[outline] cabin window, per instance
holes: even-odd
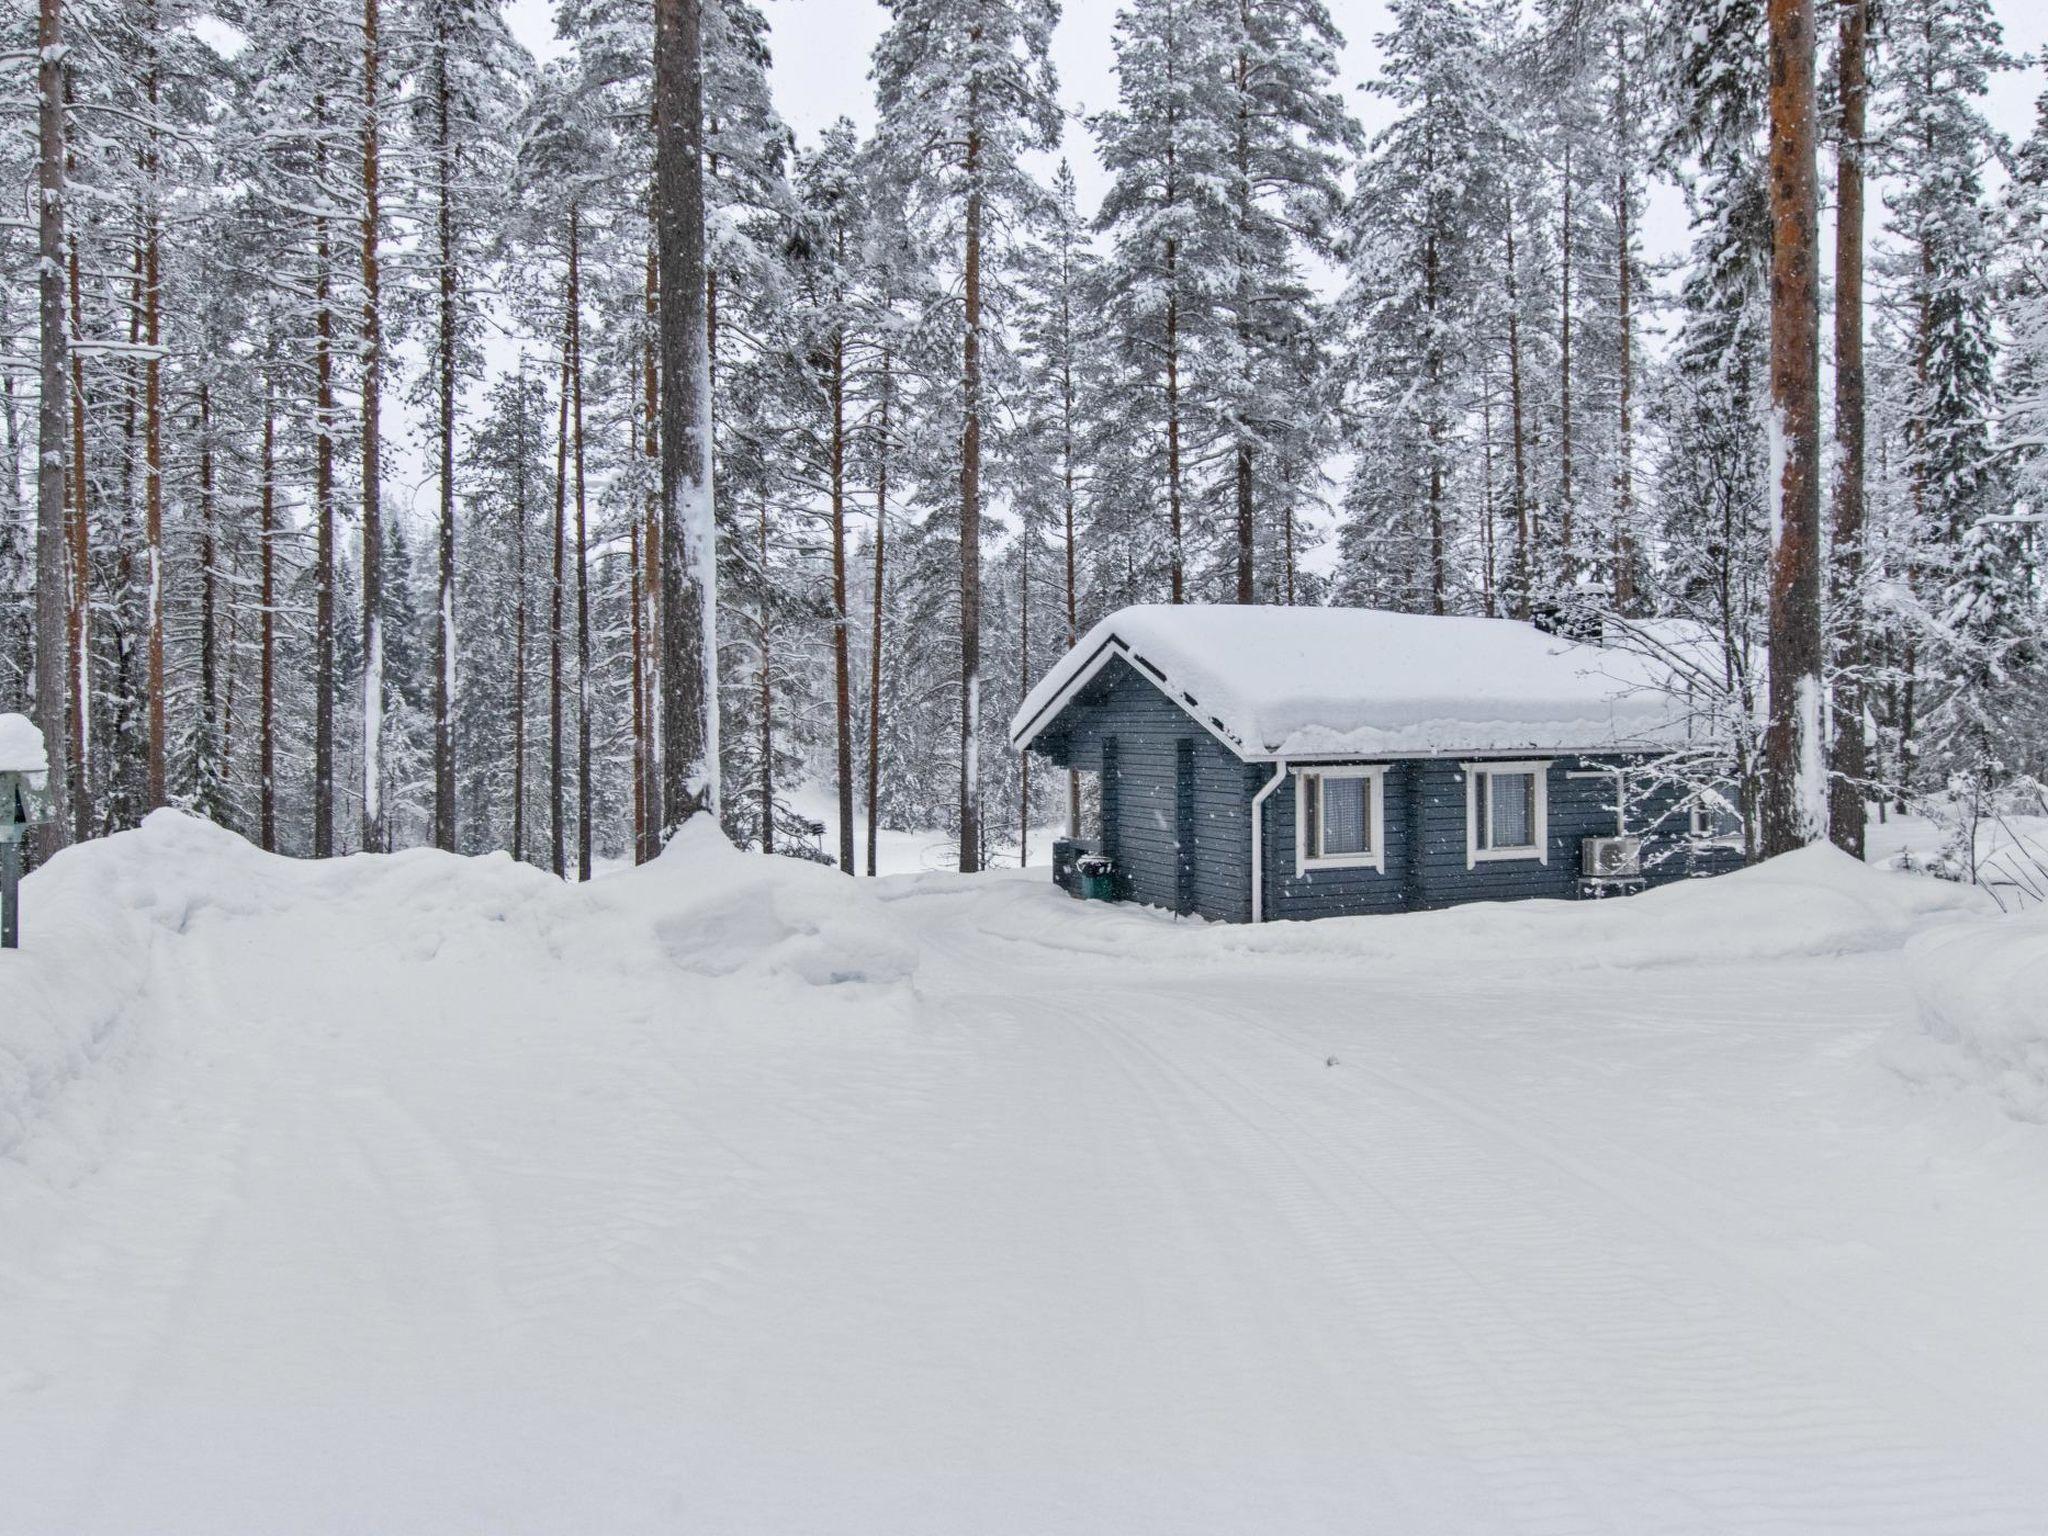
[[[1547,762],[1465,764],[1467,788],[1468,868],[1481,861],[1528,860],[1547,864]]]
[[[1319,867],[1367,867],[1383,871],[1383,767],[1341,767],[1297,775],[1297,872]]]

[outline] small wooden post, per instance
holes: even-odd
[[[0,842],[0,949],[16,949],[19,943],[19,885],[21,874],[21,843],[10,839]]]

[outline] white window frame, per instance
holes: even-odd
[[[1528,760],[1522,761],[1463,762],[1466,789],[1467,869],[1484,862],[1534,862],[1548,866],[1547,786],[1548,772],[1554,760]],[[1532,776],[1534,785],[1533,825],[1534,845],[1502,849],[1481,847],[1478,813],[1477,781],[1481,774],[1526,774]]]
[[[1323,869],[1366,868],[1385,873],[1384,792],[1385,765],[1350,765],[1296,769],[1296,875]],[[1327,856],[1311,853],[1307,845],[1306,782],[1311,777],[1323,779],[1364,779],[1368,781],[1368,852]]]

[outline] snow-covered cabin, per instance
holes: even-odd
[[[1080,848],[1110,856],[1119,892],[1130,899],[1228,922],[1433,908],[1472,900],[1580,896],[1587,839],[1640,837],[1644,884],[1721,872],[1741,863],[1741,850],[1718,821],[1652,765],[1674,751],[1698,751],[1700,722],[1669,667],[1640,650],[1575,640],[1517,621],[1336,608],[1201,605],[1127,607],[1102,620],[1029,692],[1011,723],[1011,743],[1060,767],[1098,776],[1093,826],[1069,829]]]

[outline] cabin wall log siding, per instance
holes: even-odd
[[[1065,710],[1057,727],[1041,736],[1035,748],[1058,766],[1102,773],[1105,741],[1114,737],[1115,783],[1104,782],[1104,805],[1116,815],[1114,833],[1104,827],[1105,850],[1117,858],[1120,886],[1130,899],[1228,922],[1250,920],[1250,813],[1248,781],[1264,777],[1261,770],[1251,769],[1121,659],[1112,661]],[[1192,806],[1183,814],[1178,790],[1184,770],[1193,786]],[[1183,908],[1181,863],[1185,858],[1189,900]]]
[[[1121,891],[1131,900],[1223,921],[1248,921],[1251,914],[1251,800],[1276,771],[1271,764],[1243,762],[1142,675],[1118,658],[1073,699],[1033,748],[1059,766],[1100,773],[1109,764],[1103,790],[1105,850],[1116,857]],[[1297,869],[1297,774],[1293,773],[1264,801],[1265,916],[1273,920],[1433,909],[1475,900],[1577,897],[1582,841],[1615,832],[1615,780],[1606,770],[1630,759],[1610,756],[1553,758],[1546,775],[1548,860],[1487,861],[1467,868],[1467,789],[1461,761],[1436,759],[1382,760],[1384,872],[1368,868]],[[1683,798],[1676,786],[1649,787],[1632,783],[1627,830],[1644,838],[1645,883],[1655,885],[1740,867],[1741,850],[1691,840]]]

